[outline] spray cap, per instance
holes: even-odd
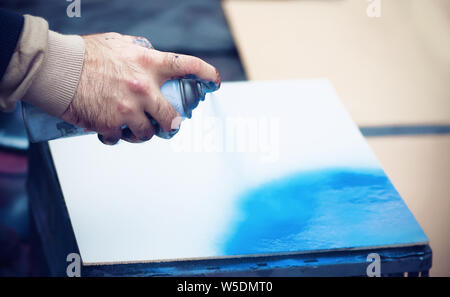
[[[194,78],[185,78],[180,80],[180,89],[183,106],[185,114],[187,118],[191,118],[192,114],[192,110],[196,108],[200,101],[204,101],[206,93],[212,92],[217,90],[217,86],[213,83],[200,81]]]

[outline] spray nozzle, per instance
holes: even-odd
[[[192,110],[196,108],[200,101],[204,101],[206,93],[212,92],[218,89],[217,85],[215,83],[202,81],[195,78],[185,78],[180,80],[180,89],[183,106],[185,114],[187,118],[191,118],[192,114]]]

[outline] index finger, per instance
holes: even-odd
[[[192,75],[201,80],[208,82],[213,82],[217,88],[220,86],[221,80],[218,70],[213,66],[207,63],[199,58],[193,56],[171,53],[164,53],[160,52],[164,55],[163,58],[163,66],[160,70],[160,74],[162,75],[163,81],[171,79],[178,77],[184,77]]]

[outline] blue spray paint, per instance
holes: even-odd
[[[236,221],[222,247],[224,254],[237,255],[288,252],[323,249],[402,244],[409,242],[427,242],[426,236],[382,170],[376,169],[331,168],[300,173],[275,180],[245,193],[239,198],[238,211],[240,219]]]

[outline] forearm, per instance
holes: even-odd
[[[0,81],[0,109],[13,110],[19,99],[30,103],[53,116],[59,117],[68,122],[101,134],[106,143],[116,143],[122,136],[121,126],[127,126],[134,137],[126,137],[126,141],[137,142],[149,140],[156,131],[150,121],[149,116],[165,131],[178,130],[180,123],[180,115],[160,91],[163,83],[171,79],[192,76],[216,89],[220,87],[220,77],[216,68],[196,57],[158,51],[152,48],[143,47],[141,43],[151,44],[145,38],[112,33],[95,34],[82,37],[75,35],[62,35],[48,30],[48,24],[44,19],[26,15],[23,28],[5,74]],[[9,30],[4,27],[0,27],[0,41],[4,32]],[[4,11],[0,10],[0,26],[2,23],[2,15]]]
[[[42,18],[25,15],[24,20],[24,25],[15,49],[5,73],[0,82],[0,108],[7,111],[14,109],[18,100],[26,101],[55,116],[60,116],[68,107],[76,92],[83,64],[84,50],[84,40],[79,36],[72,36],[62,35],[49,30],[47,22]]]

